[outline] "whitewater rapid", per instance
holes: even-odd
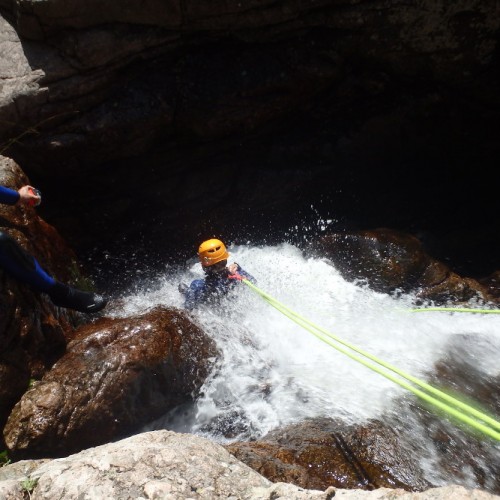
[[[259,438],[271,430],[312,417],[339,417],[349,423],[360,423],[389,411],[406,389],[334,349],[279,312],[243,283],[218,307],[203,307],[191,313],[193,320],[215,340],[223,355],[213,374],[206,382],[194,407],[178,409],[148,427],[204,434],[224,440],[220,426],[232,427],[232,439]],[[446,356],[450,343],[467,335],[467,353],[486,379],[500,375],[500,315],[486,315],[433,312],[412,314],[409,310],[414,306],[414,296],[402,294],[389,295],[375,292],[364,285],[345,281],[331,264],[320,258],[307,258],[293,245],[285,243],[280,245],[259,247],[243,245],[230,248],[229,262],[237,262],[257,280],[257,286],[297,313],[346,341],[414,376],[426,380],[434,370],[434,363]],[[125,300],[120,316],[139,314],[157,305],[183,308],[183,299],[177,288],[180,282],[188,283],[204,276],[200,264],[194,259],[181,268],[169,268],[155,280],[145,283]]]

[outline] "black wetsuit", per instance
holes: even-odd
[[[94,293],[81,291],[57,281],[45,271],[34,257],[27,252],[7,233],[0,231],[0,267],[18,280],[29,285],[37,291],[48,294],[52,302],[56,305],[88,313],[94,313],[104,308],[107,303],[107,299]],[[10,205],[16,204],[20,196],[18,192],[0,185],[0,203]]]
[[[29,254],[10,236],[7,233],[0,231],[0,267],[19,280],[30,285],[39,291],[47,293],[54,285],[56,281],[49,275],[45,272],[35,258]],[[0,203],[10,205],[14,205],[19,199],[19,193],[14,190],[0,186]]]

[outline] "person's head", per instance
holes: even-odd
[[[198,255],[202,266],[205,272],[219,272],[225,269],[229,255],[223,242],[217,239],[210,239],[205,241],[199,246]]]

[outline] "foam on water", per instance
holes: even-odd
[[[180,420],[175,413],[156,425],[189,432],[215,432],[213,422],[227,417],[234,421],[235,437],[259,437],[274,428],[299,421],[307,417],[327,416],[354,423],[378,416],[391,407],[397,398],[407,390],[334,349],[283,315],[246,286],[241,285],[219,308],[203,307],[193,312],[193,318],[216,342],[223,354],[217,369],[202,388],[202,395],[189,415],[182,413]],[[413,297],[407,295],[391,296],[373,291],[364,286],[345,281],[332,265],[321,259],[306,259],[300,250],[289,244],[265,247],[243,246],[230,248],[230,262],[235,261],[256,278],[258,287],[304,317],[346,341],[416,377],[424,379],[434,370],[434,363],[446,355],[449,342],[455,337],[468,336],[466,355],[487,378],[500,375],[500,316],[434,312],[414,314],[408,311],[413,305]],[[183,302],[177,287],[180,282],[188,282],[204,275],[198,263],[191,263],[187,269],[169,269],[157,282],[128,298],[120,315],[136,314],[159,304],[182,308]]]

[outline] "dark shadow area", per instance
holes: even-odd
[[[492,89],[500,79],[496,60],[478,78],[460,82],[460,87],[439,82],[422,71],[418,78],[405,77],[387,65],[355,53],[338,65],[335,56],[327,60],[329,78],[302,101],[286,107],[280,99],[288,87],[264,87],[257,103],[265,102],[257,127],[245,129],[249,105],[245,105],[246,87],[240,88],[233,82],[226,94],[226,78],[220,73],[211,87],[198,63],[212,54],[219,71],[241,51],[247,64],[255,64],[266,50],[273,50],[269,65],[283,54],[283,47],[270,44],[257,50],[249,44],[228,48],[225,40],[206,47],[186,47],[176,61],[187,86],[191,75],[198,77],[194,100],[187,104],[188,123],[178,120],[184,87],[175,87],[170,55],[125,68],[109,90],[121,103],[117,112],[107,100],[91,117],[132,120],[121,129],[107,129],[108,136],[92,135],[94,143],[85,144],[80,155],[54,157],[55,166],[44,156],[31,163],[21,161],[44,147],[43,141],[21,144],[13,154],[45,197],[39,213],[63,235],[95,276],[106,285],[120,287],[143,273],[156,273],[167,265],[182,265],[194,255],[201,240],[216,236],[230,243],[272,244],[285,241],[300,245],[322,232],[385,227],[409,232],[420,238],[428,252],[460,274],[478,278],[489,275],[499,268],[498,193],[496,174],[500,149],[496,131],[500,118],[500,105],[495,97],[476,89]],[[231,118],[231,106],[224,108],[215,125],[198,124],[191,115],[211,118],[210,110],[198,116],[199,108],[227,95],[235,99],[240,128],[220,127],[221,116]],[[306,58],[307,53],[296,49],[312,42],[324,52],[337,44],[336,34],[319,29],[295,42],[293,56]],[[121,139],[120,148],[102,149],[114,159],[99,158],[99,148],[115,135]],[[147,122],[149,114],[163,102],[167,102],[165,114],[157,114],[158,122]],[[273,66],[255,77],[264,80],[275,73]],[[265,115],[276,101],[285,109]],[[132,128],[133,123],[145,123],[145,129]],[[298,89],[302,78],[294,66]],[[131,119],[126,105],[134,106]],[[260,92],[260,82],[251,91]]]

